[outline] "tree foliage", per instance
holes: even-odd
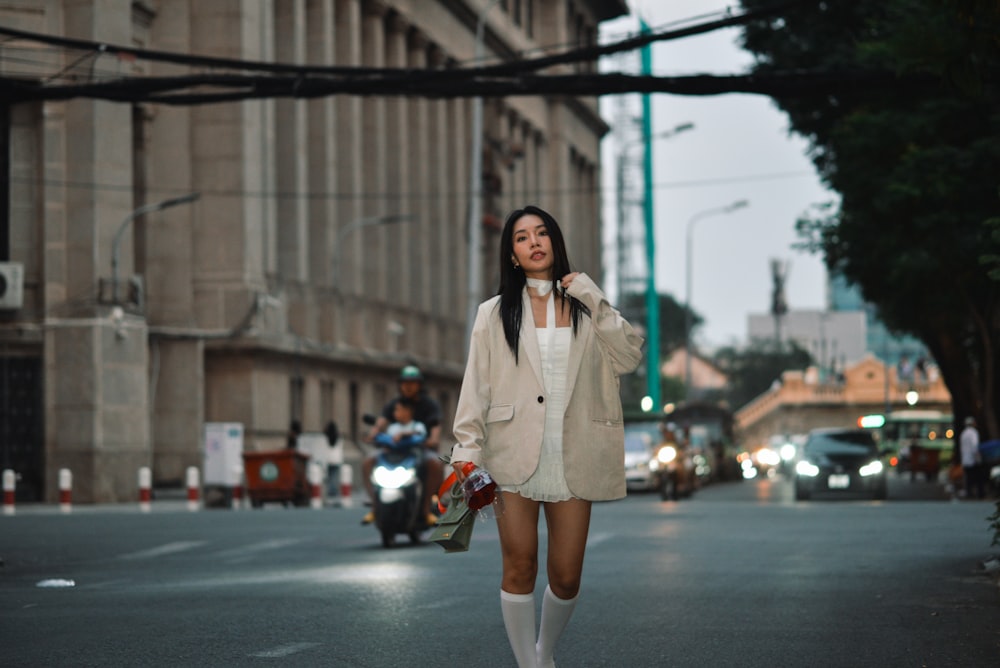
[[[659,321],[659,346],[661,361],[668,359],[671,354],[685,345],[685,307],[676,301],[672,295],[658,293]],[[639,373],[625,375],[621,380],[621,391],[623,403],[628,410],[636,410],[641,400],[648,392],[647,379],[642,368]],[[621,296],[619,310],[634,326],[645,327],[647,320],[646,296],[642,293],[627,293]],[[682,379],[663,377],[660,384],[662,402],[680,401],[684,399],[685,387]],[[691,322],[692,330],[696,330],[703,322],[703,317],[692,310]]]
[[[744,350],[731,347],[722,348],[715,355],[715,363],[729,378],[728,386],[723,396],[717,398],[723,399],[736,410],[768,390],[774,382],[780,380],[782,373],[790,369],[805,369],[813,362],[810,353],[793,342],[788,346],[775,346],[772,341],[754,342]]]
[[[864,89],[774,99],[788,116],[792,130],[808,139],[812,159],[826,184],[841,195],[840,208],[807,215],[797,224],[805,246],[824,254],[826,265],[859,286],[866,300],[875,304],[890,329],[918,337],[934,355],[951,393],[956,416],[976,415],[990,437],[999,437],[1000,353],[1000,284],[997,280],[1000,149],[1000,15],[997,3],[978,0],[858,0],[854,2],[812,2],[796,4],[782,15],[748,24],[742,42],[756,57],[755,71],[763,73],[797,68],[824,69],[890,68],[901,76],[930,75],[936,85],[878,91]],[[746,9],[768,5],[771,0],[741,0]]]
[[[676,301],[672,295],[664,294],[658,294],[659,320],[659,345],[661,356],[665,358],[678,349],[685,345],[685,307]],[[622,296],[620,310],[629,321],[644,326],[647,321],[645,294],[627,293]],[[703,317],[696,312],[692,311],[691,323],[693,332],[703,323]]]

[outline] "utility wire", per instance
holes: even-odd
[[[518,95],[554,95],[589,96],[638,92],[689,95],[714,95],[737,92],[782,97],[824,94],[863,87],[882,89],[931,85],[936,81],[932,77],[902,78],[890,71],[792,71],[722,76],[700,75],[681,77],[634,76],[619,73],[560,75],[537,75],[530,72],[560,64],[594,60],[614,53],[633,50],[652,42],[686,37],[757,20],[804,2],[800,0],[688,27],[632,37],[608,45],[579,48],[559,54],[480,67],[441,70],[299,65],[255,62],[127,48],[75,39],[49,36],[0,27],[0,34],[78,49],[89,49],[133,58],[252,73],[208,73],[171,77],[120,77],[104,81],[58,85],[22,79],[0,78],[0,93],[12,100],[64,100],[81,97],[122,102],[148,102],[178,105],[191,105],[273,98],[311,98],[339,95],[419,96],[432,98],[495,97]]]
[[[273,199],[318,201],[327,200],[349,201],[360,200],[384,201],[393,200],[425,201],[430,200],[450,200],[468,195],[464,190],[433,192],[381,192],[354,193],[348,194],[334,193],[228,190],[200,189],[202,197],[212,196],[267,200]],[[668,190],[786,179],[813,176],[814,172],[806,170],[779,172],[663,182],[653,184],[654,190]],[[134,186],[52,179],[34,180],[23,177],[11,176],[11,183],[40,183],[48,187],[53,187],[110,192],[133,192]],[[590,188],[577,188],[573,187],[537,189],[506,188],[500,196],[515,196],[532,193],[543,195],[583,195],[599,193],[608,194],[614,187],[597,186]],[[149,194],[157,194],[168,197],[189,192],[189,189],[148,188],[145,192]]]

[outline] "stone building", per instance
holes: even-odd
[[[335,420],[358,455],[361,413],[377,410],[394,391],[400,366],[417,363],[450,422],[464,364],[469,256],[467,248],[473,100],[345,95],[177,105],[101,101],[82,96],[62,101],[0,100],[5,160],[0,161],[0,268],[22,281],[19,305],[0,305],[0,368],[2,395],[0,465],[20,474],[19,499],[54,501],[59,468],[73,471],[75,502],[134,501],[138,468],[150,465],[156,485],[181,484],[187,466],[200,466],[205,422],[242,422],[248,451],[282,447],[291,419],[312,432]],[[484,15],[483,52],[493,63],[596,42],[598,23],[627,12],[624,0],[220,0],[210,2],[135,0],[15,0],[0,7],[0,26],[83,41],[76,49],[19,38],[0,43],[0,76],[39,82],[175,75],[182,66],[142,58],[142,50],[294,64],[441,69],[468,66],[476,52],[476,21]],[[549,209],[562,223],[576,266],[600,279],[599,141],[607,130],[594,99],[525,96],[484,100],[482,299],[495,292],[497,224],[511,208],[530,201]],[[100,43],[136,48],[137,58],[104,54]],[[560,65],[551,72],[587,71],[591,64]]]

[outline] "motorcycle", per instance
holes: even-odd
[[[418,469],[422,461],[425,438],[405,437],[397,442],[383,432],[375,436],[374,443],[379,449],[370,479],[374,489],[373,509],[375,526],[380,533],[383,547],[388,548],[395,546],[397,534],[406,534],[414,545],[421,541],[421,533],[426,528],[424,519],[420,513],[423,488]],[[363,421],[370,425],[375,423],[375,416],[365,414]]]

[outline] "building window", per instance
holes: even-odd
[[[301,420],[303,413],[304,391],[304,379],[297,375],[290,378],[289,385],[290,390],[289,392],[290,402],[289,409],[290,420]]]

